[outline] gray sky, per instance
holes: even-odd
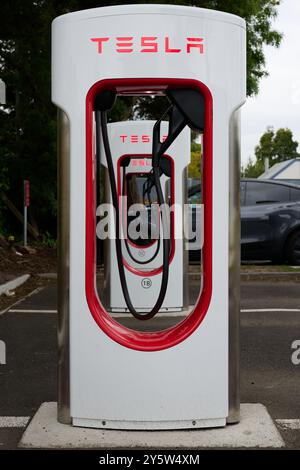
[[[284,34],[280,49],[265,47],[266,59],[266,68],[269,72],[269,76],[260,81],[260,87],[259,94],[254,98],[248,98],[242,109],[242,164],[246,163],[249,156],[254,156],[254,148],[258,143],[261,136],[268,126],[272,126],[275,130],[281,127],[287,127],[291,129],[296,140],[300,143],[300,0],[283,0],[278,10],[279,14],[274,24],[277,30]]]

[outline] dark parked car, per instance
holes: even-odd
[[[300,265],[300,186],[265,180],[243,179],[240,186],[241,210],[241,254],[242,260],[271,260],[275,262],[288,262],[295,265]],[[190,218],[190,225],[194,223],[195,207],[201,199],[200,186],[189,189],[190,212],[194,211]],[[200,258],[199,251],[190,250],[190,260],[195,261]]]
[[[247,260],[263,260],[270,259],[276,262],[288,261],[291,264],[300,264],[300,186],[274,182],[266,180],[256,180],[246,179],[241,182],[241,241],[242,259]]]

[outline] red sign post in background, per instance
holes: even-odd
[[[27,246],[27,208],[29,207],[30,203],[30,184],[29,180],[24,180],[23,184],[24,192],[24,246]]]
[[[30,203],[30,184],[29,180],[24,180],[24,206],[29,207]]]

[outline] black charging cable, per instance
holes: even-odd
[[[163,262],[161,286],[158,297],[154,306],[150,311],[143,313],[137,311],[133,305],[129,294],[123,261],[122,246],[120,236],[120,216],[119,205],[115,175],[108,134],[107,127],[107,109],[110,109],[105,102],[101,102],[101,94],[97,101],[95,113],[96,119],[96,126],[97,152],[99,152],[100,140],[100,135],[99,131],[101,127],[104,148],[106,156],[109,177],[111,188],[112,202],[114,207],[115,213],[116,239],[115,240],[116,254],[121,285],[126,305],[131,314],[137,319],[142,320],[147,320],[153,318],[161,308],[167,291],[169,274],[169,232],[167,224],[167,216],[163,193],[161,187],[159,166],[153,168],[153,181],[156,189],[162,224],[163,244]]]
[[[96,120],[96,142],[97,160],[100,161],[100,127],[102,132],[102,136],[106,158],[111,188],[112,200],[115,211],[116,239],[115,238],[116,254],[121,285],[124,297],[127,307],[133,316],[140,320],[147,320],[154,317],[160,309],[162,305],[167,291],[169,274],[170,234],[168,228],[168,220],[163,193],[160,180],[161,172],[161,159],[163,155],[186,125],[195,130],[204,131],[205,113],[205,101],[203,96],[198,90],[192,89],[179,88],[177,89],[167,89],[166,94],[172,104],[163,115],[155,124],[153,130],[152,155],[152,165],[151,178],[157,194],[157,199],[160,209],[160,213],[162,225],[163,255],[163,264],[161,285],[158,297],[154,306],[149,312],[143,313],[137,312],[131,301],[128,289],[123,261],[121,240],[120,235],[120,217],[119,204],[113,162],[110,147],[107,128],[107,111],[112,108],[116,98],[116,94],[112,91],[106,90],[101,93],[96,97],[94,105]],[[160,124],[167,114],[169,118],[169,129],[167,137],[162,143],[160,139]]]

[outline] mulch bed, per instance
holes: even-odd
[[[38,274],[43,273],[57,272],[57,260],[56,249],[41,247],[34,247],[35,253],[28,253],[18,254],[14,248],[9,248],[5,249],[0,246],[0,284],[1,284],[24,274],[30,274],[30,278],[21,286],[17,288],[11,296],[3,295],[0,296],[0,312],[6,309],[20,299],[24,297],[37,288],[43,287],[56,281],[38,277]]]

